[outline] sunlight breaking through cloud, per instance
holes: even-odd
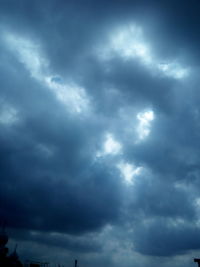
[[[141,112],[137,114],[137,119],[139,120],[139,124],[137,128],[137,129],[139,140],[142,140],[146,138],[150,133],[151,123],[154,119],[154,112],[151,110],[147,111]]]
[[[172,62],[170,63],[165,63],[161,64],[161,63],[157,65],[158,70],[162,71],[166,76],[170,76],[175,78],[177,79],[181,79],[187,76],[188,74],[188,69],[184,68],[181,68],[179,64],[177,63]]]
[[[189,68],[183,67],[178,63],[176,59],[173,60],[166,63],[162,63],[163,59],[157,57],[153,51],[153,49],[148,41],[144,39],[144,34],[142,28],[134,24],[129,24],[131,25],[122,26],[116,29],[110,36],[107,46],[103,46],[100,50],[102,51],[98,53],[102,59],[107,60],[111,58],[116,54],[126,60],[139,60],[143,64],[151,71],[160,73],[167,77],[171,77],[175,79],[182,79],[188,76],[189,72]]]
[[[115,52],[119,53],[121,56],[127,59],[132,58],[137,58],[141,59],[144,63],[151,63],[152,59],[151,60],[150,50],[148,46],[142,39],[142,29],[139,27],[134,25],[130,25],[127,30],[124,28],[121,29],[112,35],[111,40],[111,45]]]
[[[24,64],[27,69],[30,73],[32,77],[38,80],[42,80],[44,75],[44,72],[43,74],[45,68],[48,68],[48,61],[41,55],[40,48],[39,44],[33,42],[29,39],[23,37],[19,35],[6,32],[3,36],[5,41],[8,46],[8,47],[16,56],[22,64]]]
[[[104,140],[103,146],[101,151],[97,152],[97,157],[101,157],[107,155],[117,155],[121,153],[122,149],[122,145],[117,141],[115,139],[111,133],[107,133],[105,137],[105,142]]]
[[[56,95],[58,99],[59,100],[67,106],[71,107],[74,112],[79,113],[88,110],[89,106],[89,100],[84,89],[85,88],[80,87],[75,84],[68,84],[62,83],[50,76],[51,77],[46,77],[45,81],[48,86]]]
[[[8,33],[4,33],[4,40],[8,46],[10,50],[14,53],[19,60],[26,68],[30,73],[33,78],[37,80],[45,86],[46,86],[52,91],[53,91],[59,101],[63,103],[67,107],[69,111],[76,113],[80,113],[85,112],[89,110],[90,103],[89,98],[86,93],[85,89],[81,87],[74,83],[64,83],[60,77],[58,80],[57,75],[50,75],[49,70],[49,63],[47,59],[42,55],[41,49],[39,44],[35,44],[30,40],[26,38],[14,34]]]
[[[121,161],[117,166],[120,171],[121,174],[125,182],[130,185],[130,184],[134,184],[134,179],[139,175],[140,175],[143,168],[141,167],[135,167],[134,165],[127,162]]]

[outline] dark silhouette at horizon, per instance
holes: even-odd
[[[3,222],[2,227],[0,234],[0,266],[3,267],[23,267],[23,266],[17,254],[17,245],[16,245],[14,250],[9,256],[9,250],[6,246],[6,245],[8,241],[8,236],[5,230],[5,222]]]

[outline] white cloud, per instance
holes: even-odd
[[[151,123],[154,119],[154,112],[152,110],[148,110],[148,111],[141,112],[137,114],[137,118],[139,121],[139,123],[137,129],[138,136],[139,140],[143,140],[144,139],[150,134],[151,124]]]
[[[30,72],[31,76],[39,80],[42,80],[43,78],[44,73],[44,69],[48,67],[48,62],[42,55],[39,44],[36,43],[32,41],[31,40],[15,34],[9,33],[5,33],[4,35],[4,39],[10,50],[16,55],[20,62],[24,64],[28,71]]]
[[[141,59],[144,63],[148,63],[152,61],[150,53],[150,50],[148,46],[144,41],[142,37],[142,30],[139,26],[131,25],[126,28],[122,28],[117,31],[112,35],[111,40],[111,46],[114,51],[118,53],[123,57],[127,59],[132,58],[137,58]]]
[[[60,101],[70,108],[72,108],[73,112],[80,113],[89,109],[90,103],[89,104],[89,99],[84,88],[79,86],[74,83],[69,84],[61,83],[60,82],[55,80],[53,76],[48,76],[50,77],[46,77],[45,81],[49,88],[50,89],[54,92],[58,100]]]
[[[111,133],[107,133],[105,137],[105,142],[104,140],[103,146],[101,151],[97,152],[97,157],[101,157],[107,155],[117,155],[121,153],[122,151],[122,145],[117,141],[115,139]]]
[[[134,183],[134,179],[139,175],[140,175],[143,168],[141,167],[135,167],[134,165],[127,162],[121,161],[117,166],[120,171],[123,178],[127,184],[132,184]]]
[[[26,68],[30,73],[32,77],[41,83],[46,86],[52,91],[53,91],[58,100],[64,104],[69,109],[67,110],[76,113],[80,113],[88,111],[90,106],[89,96],[86,93],[85,89],[72,82],[61,82],[62,78],[57,79],[58,76],[50,73],[49,68],[49,63],[47,59],[43,55],[40,45],[27,38],[17,35],[18,34],[4,33],[4,40],[8,46],[9,49],[15,54],[18,59]]]
[[[181,67],[180,64],[173,62],[169,63],[158,63],[157,66],[158,70],[162,71],[166,76],[172,77],[177,79],[181,79],[187,76],[189,71],[188,69],[184,68]]]
[[[134,24],[119,27],[111,34],[109,40],[107,44],[98,49],[97,54],[104,60],[108,60],[116,54],[126,60],[139,60],[147,68],[152,72],[157,72],[165,76],[174,78],[175,79],[182,79],[188,76],[189,72],[189,68],[185,67],[182,67],[180,63],[175,59],[166,63],[162,63],[163,59],[157,57],[150,44],[145,38],[142,28]]]

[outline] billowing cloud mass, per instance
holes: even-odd
[[[0,1],[0,67],[1,76],[0,99],[0,164],[1,168],[0,191],[0,219],[7,221],[7,230],[10,236],[10,249],[17,241],[19,254],[22,259],[33,258],[71,266],[75,258],[79,259],[80,266],[134,266],[138,267],[162,265],[167,266],[194,266],[193,257],[198,257],[200,249],[200,137],[199,48],[200,44],[199,29],[200,5],[198,1],[95,1],[64,1],[60,0],[36,1],[8,1]]]

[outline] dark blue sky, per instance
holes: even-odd
[[[19,243],[19,253],[22,258],[34,258],[67,264],[72,264],[74,258],[78,258],[82,267],[99,266],[111,266],[138,267],[163,265],[167,267],[195,266],[191,259],[200,255],[200,96],[199,90],[200,48],[200,1],[194,1],[71,1],[51,0],[19,1],[0,0],[0,165],[1,169],[0,190],[0,219],[6,219],[11,238],[9,245],[11,249],[15,242]]]

